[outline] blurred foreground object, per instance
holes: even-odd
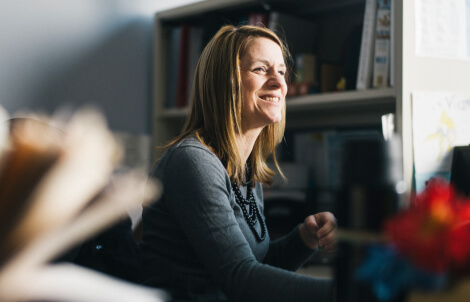
[[[342,146],[341,173],[341,179],[337,194],[336,211],[339,229],[338,238],[338,249],[335,261],[335,277],[337,284],[337,302],[377,302],[373,287],[367,282],[357,279],[356,272],[367,255],[370,240],[382,240],[380,234],[384,222],[398,212],[405,192],[399,188],[403,176],[396,167],[400,163],[401,155],[397,150],[396,141],[370,137],[350,139],[344,142]],[[389,301],[391,302],[403,301],[399,298]]]
[[[371,282],[380,301],[388,301],[400,293],[409,292],[409,301],[468,301],[470,292],[469,282],[470,270],[470,198],[458,194],[452,185],[443,179],[432,179],[423,191],[412,199],[409,207],[387,220],[384,229],[387,239],[385,244],[371,247],[369,258],[358,272],[359,278]]]
[[[7,123],[4,111],[0,110],[0,196],[0,301],[163,301],[165,295],[157,290],[125,282],[91,270],[70,264],[51,264],[52,260],[70,248],[125,218],[129,209],[141,207],[145,203],[158,198],[161,190],[158,183],[148,180],[145,172],[133,171],[117,176],[112,175],[122,157],[122,150],[109,130],[103,117],[96,110],[87,109],[76,112],[66,123],[57,117],[16,118]]]

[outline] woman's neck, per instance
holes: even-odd
[[[236,135],[236,139],[239,153],[241,157],[242,163],[244,166],[252,152],[255,143],[261,131],[261,129],[254,129],[256,130],[252,130],[241,133]]]

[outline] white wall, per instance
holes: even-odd
[[[201,0],[4,0],[0,0],[0,104],[11,114],[21,111],[30,110],[52,113],[59,108],[67,105],[73,108],[86,104],[93,104],[102,110],[108,119],[111,129],[133,133],[150,133],[151,125],[151,95],[152,33],[154,12]]]

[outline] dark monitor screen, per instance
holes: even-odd
[[[450,181],[460,193],[470,196],[470,146],[457,146],[459,147],[454,147],[454,151],[452,161],[451,170]]]

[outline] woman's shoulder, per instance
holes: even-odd
[[[208,147],[203,144],[195,137],[186,137],[169,148],[151,171],[150,175],[159,178],[164,181],[174,181],[175,179],[193,181],[196,179],[203,181],[207,178],[216,178],[224,181],[228,176],[224,166],[219,159]]]
[[[199,148],[210,151],[209,150],[209,148],[202,143],[196,136],[192,135],[182,138],[182,139],[172,146],[174,148],[181,148],[188,147]]]
[[[169,148],[166,155],[173,157],[188,157],[192,159],[196,157],[202,157],[210,159],[218,159],[216,155],[206,146],[194,136],[189,136],[182,139]]]
[[[159,161],[158,165],[168,167],[181,166],[185,166],[188,168],[200,166],[212,166],[212,170],[213,168],[226,170],[217,156],[206,146],[195,137],[192,135],[181,140],[173,145],[167,150]]]

